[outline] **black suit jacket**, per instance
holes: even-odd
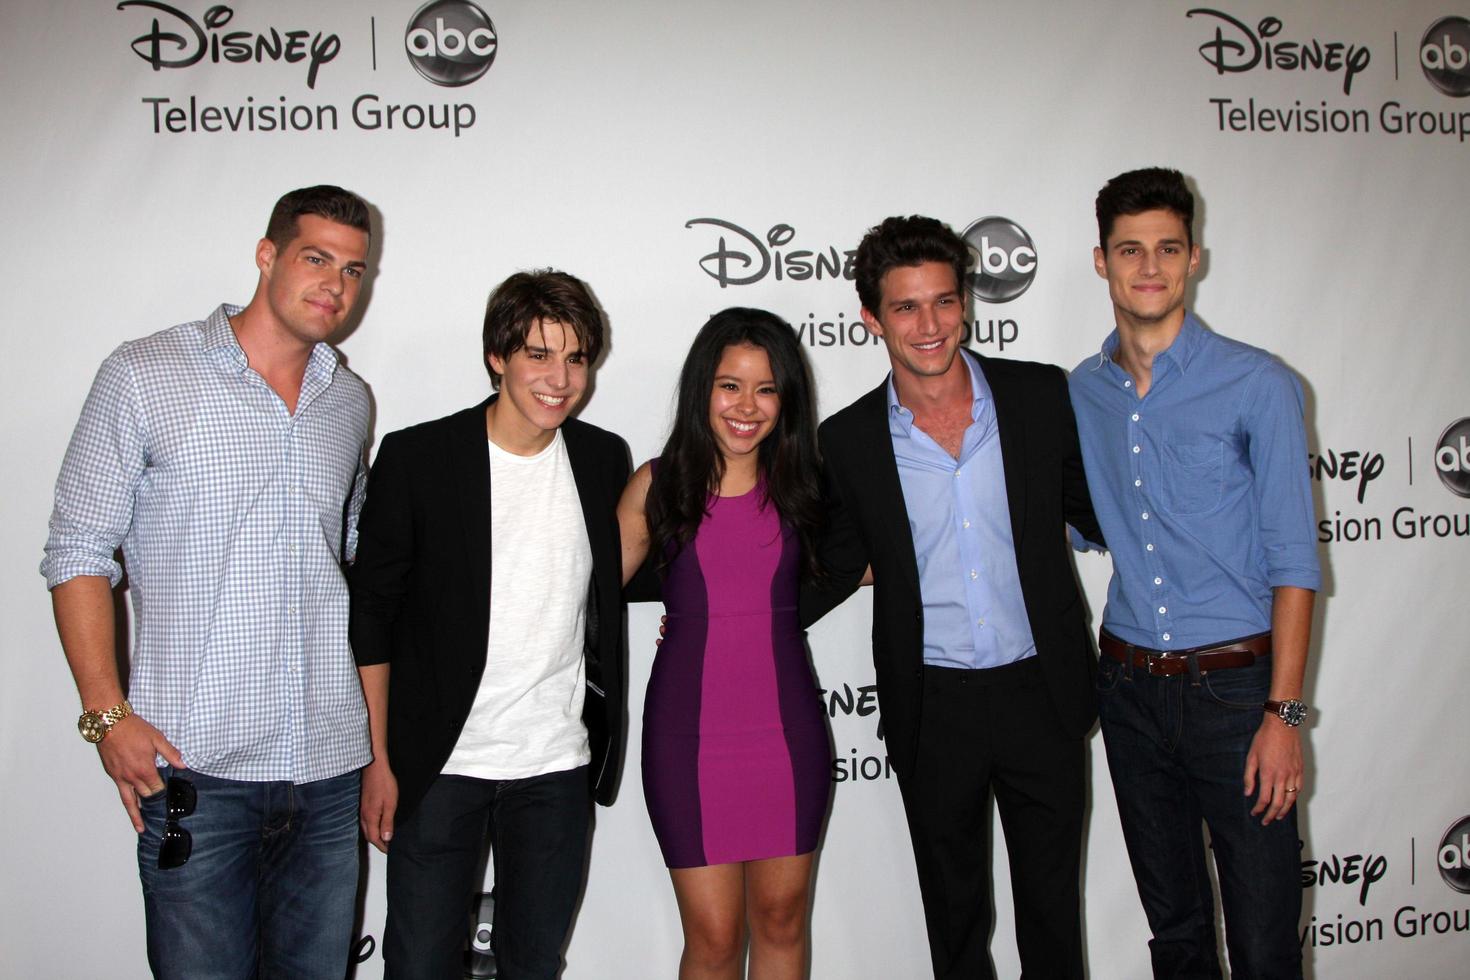
[[[486,663],[491,588],[490,477],[485,418],[487,403],[388,435],[382,440],[370,476],[359,521],[356,560],[349,573],[352,603],[349,635],[358,665],[390,663],[387,737],[389,760],[399,785],[398,821],[411,814],[451,754],[474,701]],[[588,588],[584,718],[591,745],[591,775],[595,800],[605,805],[613,801],[620,771],[623,727],[625,632],[621,597],[621,554],[615,507],[629,476],[628,451],[621,438],[572,418],[561,426],[576,484],[593,557],[593,573]]]
[[[994,398],[1015,549],[1023,596],[1040,663],[1061,730],[1081,738],[1097,717],[1092,681],[1096,660],[1066,542],[1065,525],[1070,522],[1094,542],[1103,541],[1090,501],[1065,374],[1056,366],[976,356]],[[913,540],[890,435],[886,382],[823,422],[820,437],[830,514],[820,554],[829,579],[803,592],[803,624],[814,621],[851,593],[869,563],[874,573],[873,654],[889,757],[900,776],[912,773],[923,716],[923,607]]]

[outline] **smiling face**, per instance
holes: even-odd
[[[490,438],[503,448],[517,454],[534,454],[549,445],[554,434],[583,396],[588,382],[588,362],[574,330],[557,321],[536,320],[528,329],[524,344],[504,359],[493,353],[486,356],[490,367],[500,378],[500,398],[493,404],[489,422]]]
[[[298,218],[296,236],[279,248],[269,239],[262,239],[257,246],[257,264],[265,283],[265,300],[276,326],[288,339],[307,347],[329,338],[344,322],[356,301],[365,274],[369,237],[364,231],[309,213]]]
[[[895,266],[883,275],[880,285],[881,299],[877,310],[862,309],[862,317],[870,333],[881,338],[887,348],[896,382],[902,387],[923,379],[943,376],[955,367],[964,324],[964,303],[953,267],[943,262],[932,261],[913,266]]]
[[[781,404],[769,357],[765,350],[751,344],[726,346],[715,372],[709,407],[709,425],[719,451],[727,464],[756,461],[756,450],[773,430],[780,416]]]
[[[1098,275],[1107,280],[1118,326],[1123,331],[1177,330],[1183,319],[1186,284],[1199,265],[1199,246],[1190,244],[1188,231],[1182,218],[1170,210],[1156,209],[1137,214],[1116,216],[1105,248],[1094,248],[1094,263]]]

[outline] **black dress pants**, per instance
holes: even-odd
[[[1058,980],[1083,977],[1080,907],[1080,863],[1085,794],[1085,741],[1061,732],[1037,661],[1033,658],[982,671],[925,666],[923,710],[915,770],[899,781],[915,855],[935,978],[954,980],[996,977],[987,944],[993,921],[990,878],[990,794],[995,796],[1009,856],[1019,954],[1024,978]]]

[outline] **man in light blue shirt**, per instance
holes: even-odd
[[[1067,523],[1098,541],[1064,372],[1054,366],[981,356],[963,349],[964,297],[972,256],[961,237],[932,217],[890,217],[869,232],[856,251],[856,280],[865,326],[886,345],[891,370],[887,380],[822,423],[820,434],[830,515],[820,551],[827,577],[803,595],[802,621],[809,623],[853,590],[870,566],[873,578],[873,656],[890,759],[903,794],[935,977],[969,979],[995,976],[988,947],[992,924],[989,830],[993,797],[1007,841],[1018,953],[1025,976],[1081,979],[1084,971],[1080,909],[1080,861],[1085,800],[1085,739],[1094,722],[1093,653],[1066,541]]]
[[[1149,945],[1156,977],[1219,977],[1220,969],[1201,821],[1208,825],[1220,884],[1231,973],[1254,978],[1300,977],[1298,843],[1294,805],[1302,789],[1301,696],[1315,591],[1320,585],[1299,381],[1269,353],[1210,333],[1184,307],[1185,286],[1199,264],[1199,246],[1192,239],[1193,198],[1178,171],[1155,168],[1120,174],[1097,197],[1100,244],[1094,251],[1095,269],[1109,284],[1116,329],[1069,377],[1090,492],[1115,564],[1102,624],[1099,713],[1126,843],[1153,937]]]
[[[347,637],[349,597],[341,566],[352,557],[371,413],[366,388],[327,344],[352,311],[367,267],[369,212],[363,200],[339,187],[321,186],[290,192],[278,201],[254,256],[260,278],[246,307],[222,304],[209,317],[123,344],[101,365],[61,467],[42,569],[51,590],[57,626],[82,701],[81,734],[96,747],[137,833],[151,968],[162,978],[284,976],[340,980],[348,966],[358,877],[357,828],[359,770],[370,758],[366,711]],[[127,689],[117,667],[112,588],[122,579],[121,550],[136,614]]]

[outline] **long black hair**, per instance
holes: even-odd
[[[781,408],[775,427],[758,448],[758,469],[763,478],[765,499],[799,536],[806,570],[817,573],[815,541],[822,517],[813,384],[807,362],[789,324],[769,311],[734,306],[712,316],[697,333],[680,374],[673,427],[653,477],[645,505],[652,553],[662,571],[677,552],[690,543],[720,486],[726,464],[708,423],[715,373],[727,347],[749,344],[761,349],[768,355]]]

